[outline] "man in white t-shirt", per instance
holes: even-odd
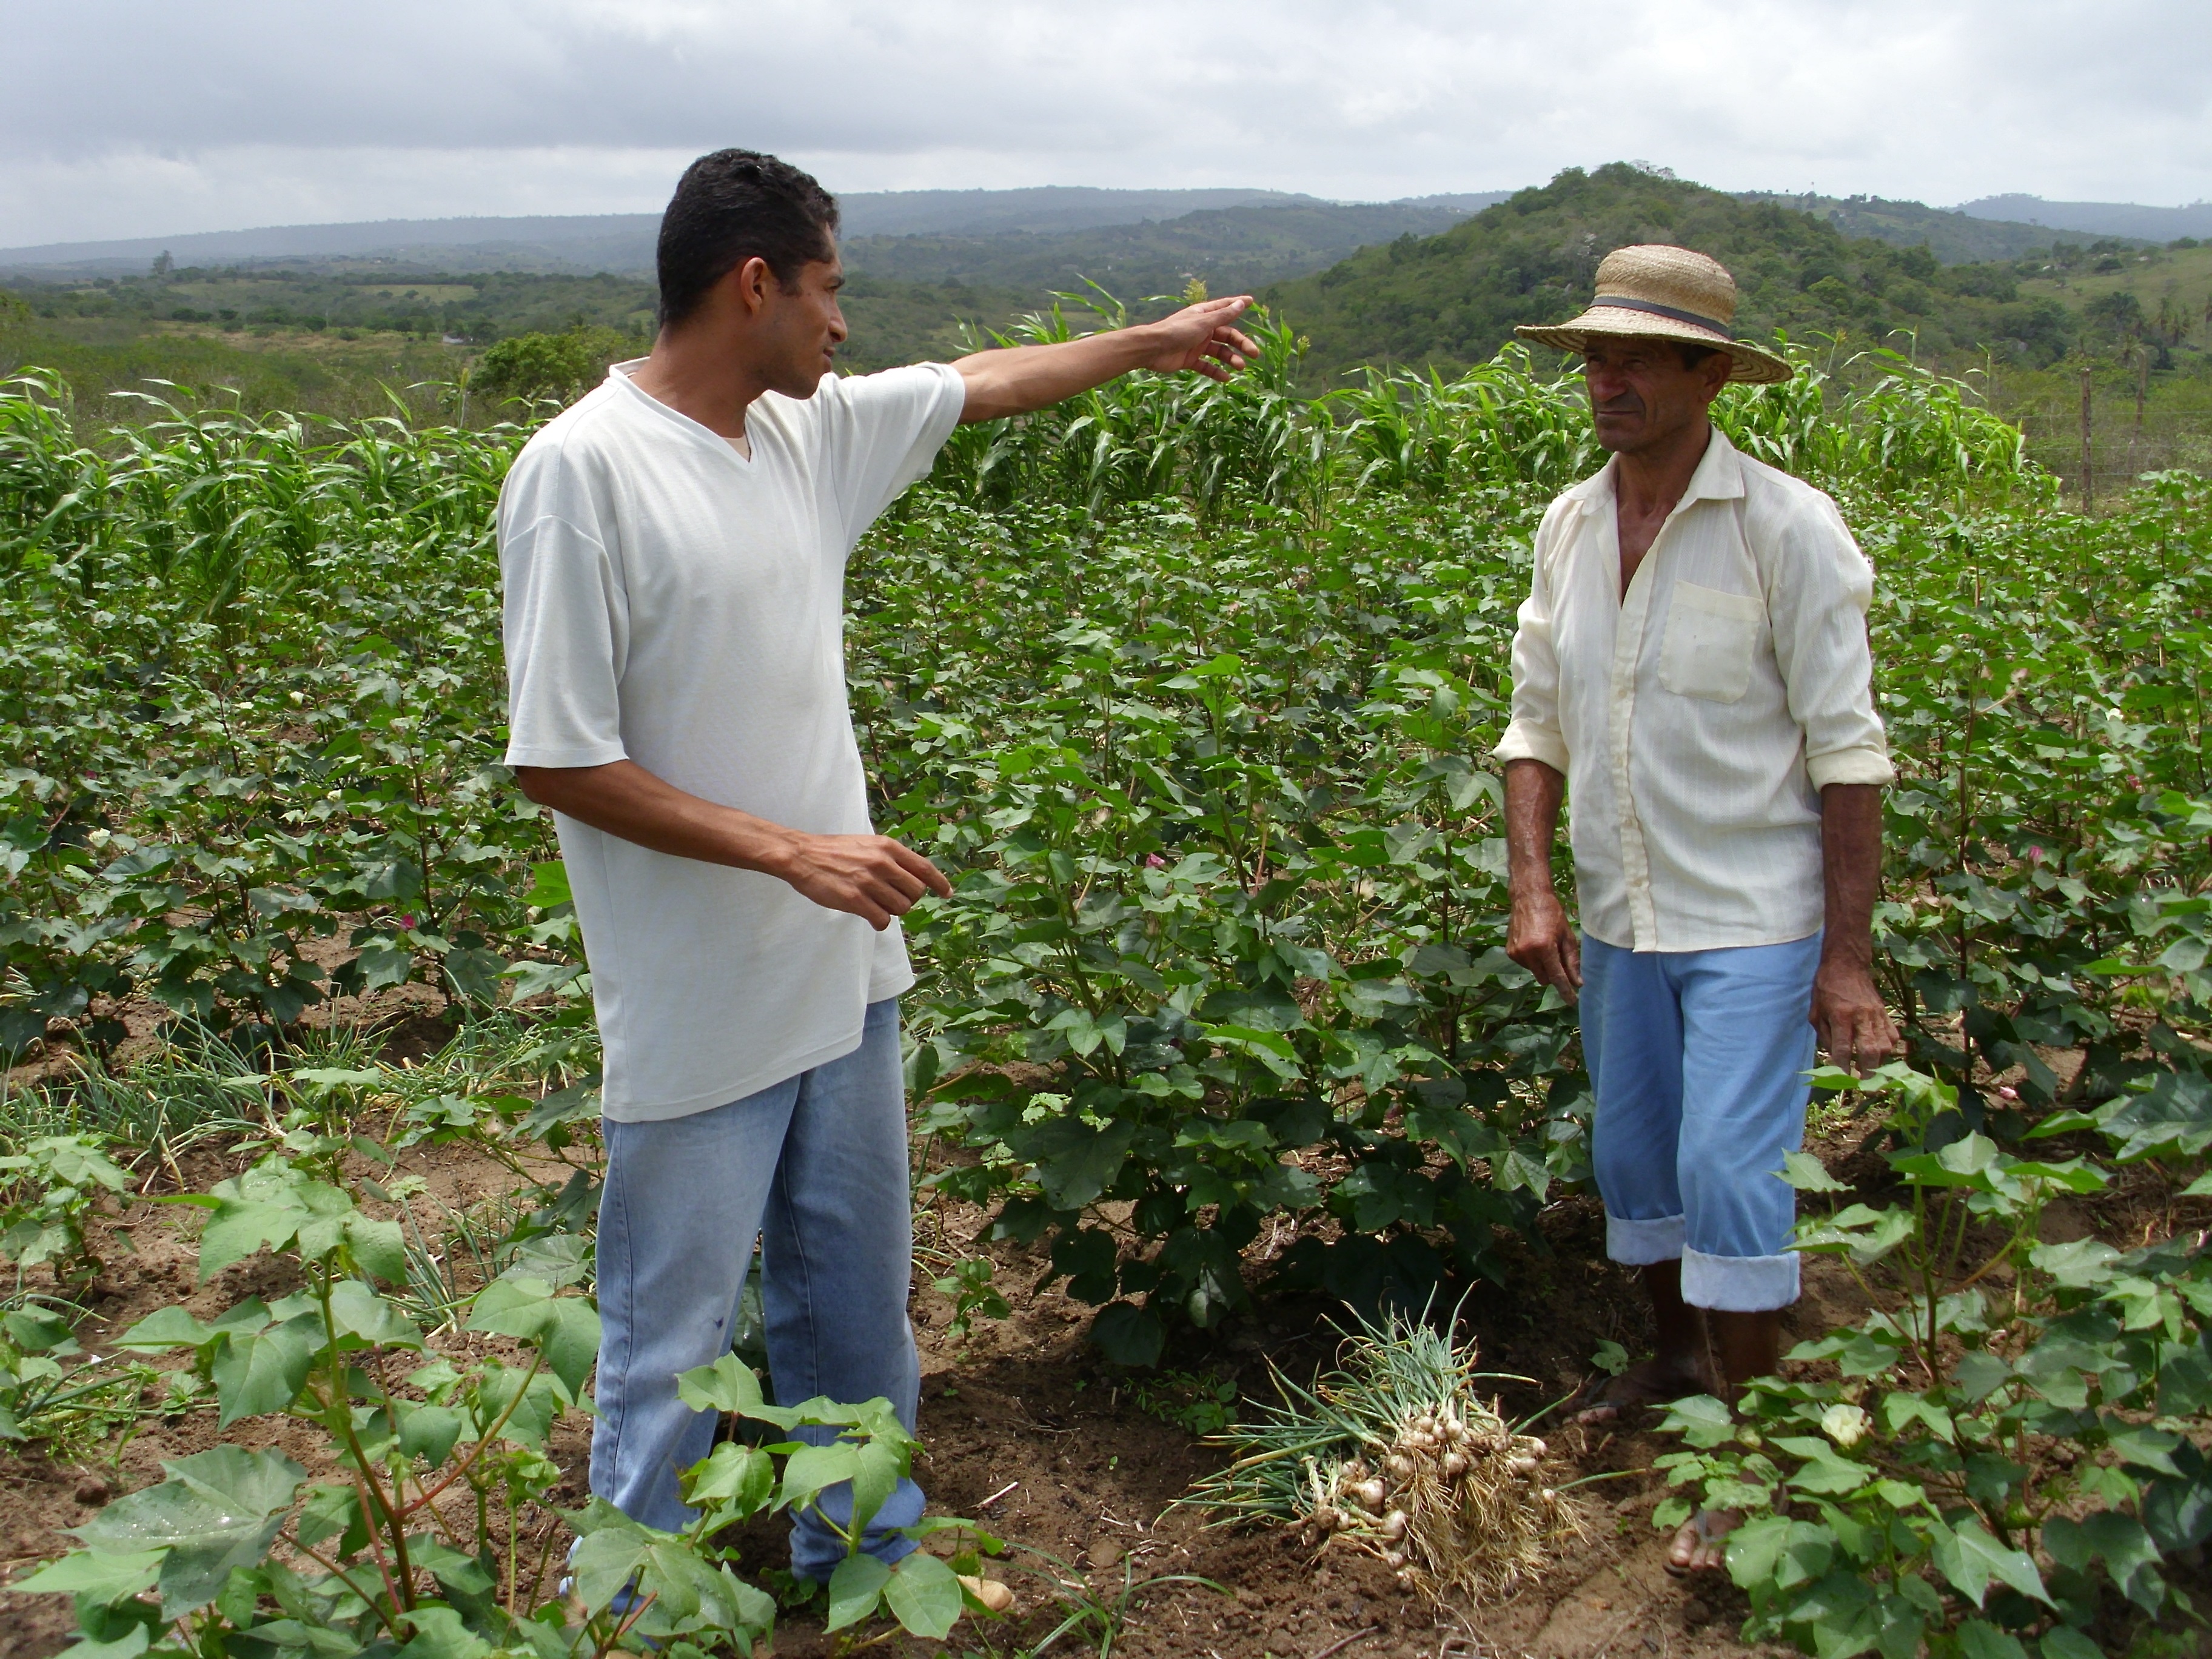
[[[910,1196],[896,998],[914,981],[896,918],[947,881],[925,857],[872,831],[843,678],[843,572],[854,543],[901,490],[923,475],[955,424],[1036,410],[1138,367],[1230,375],[1255,348],[1232,325],[1246,299],[1197,304],[1151,325],[848,379],[831,371],[842,340],[836,204],[811,177],[768,155],[728,149],[696,161],[681,180],[659,234],[661,328],[649,357],[625,364],[527,444],[502,488],[499,520],[512,735],[506,758],[528,798],[553,810],[588,956],[605,1057],[603,1104],[608,1162],[596,1257],[603,1322],[591,1487],[638,1521],[672,1530],[687,1521],[676,1474],[709,1450],[713,1420],[677,1400],[675,1376],[723,1354],[757,1235],[761,1237],[771,1382],[780,1400],[890,1398],[911,1428],[919,1375],[906,1306],[911,1273]],[[886,1561],[909,1551],[922,1494],[908,1481],[874,1514],[866,1547]],[[811,1517],[793,1528],[793,1571],[826,1579],[845,1547]]]

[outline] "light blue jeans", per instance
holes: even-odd
[[[1583,936],[1580,1016],[1584,1055],[1597,1098],[1592,1158],[1607,1216],[1607,1252],[1612,1260],[1636,1267],[1680,1259],[1684,1300],[1700,1308],[1759,1312],[1789,1306],[1799,1295],[1799,1256],[1787,1248],[1794,1232],[1795,1191],[1779,1178],[1785,1152],[1801,1147],[1816,1040],[1808,1016],[1820,935],[1784,944],[1674,952],[1633,952]]]
[[[860,1048],[847,1055],[722,1107],[667,1121],[603,1124],[608,1163],[597,1244],[598,1291],[603,1322],[590,1466],[591,1489],[636,1521],[665,1530],[680,1529],[693,1515],[681,1499],[676,1475],[710,1452],[715,1418],[679,1402],[675,1377],[726,1353],[756,1235],[762,1238],[763,1309],[775,1399],[792,1405],[820,1395],[847,1404],[886,1396],[911,1432],[918,1401],[918,1359],[907,1311],[912,1249],[907,1130],[896,1002],[890,999],[868,1006]],[[915,1547],[891,1531],[921,1519],[923,1492],[907,1480],[871,1522],[865,1547],[889,1563]],[[801,1577],[826,1580],[846,1551],[821,1520],[808,1514],[793,1528],[793,1570]],[[849,1486],[826,1492],[823,1504],[843,1525],[850,1517]],[[833,1431],[816,1429],[799,1436],[826,1443]]]

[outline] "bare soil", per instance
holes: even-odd
[[[1665,1488],[1650,1462],[1676,1443],[1638,1423],[1601,1431],[1547,1424],[1557,1486],[1590,1474],[1618,1474],[1577,1490],[1588,1535],[1538,1582],[1494,1606],[1438,1607],[1405,1592],[1380,1562],[1341,1544],[1310,1552],[1284,1528],[1218,1529],[1175,1501],[1225,1452],[1140,1409],[1133,1376],[1108,1364],[1083,1340],[1091,1310],[1048,1287],[1042,1247],[979,1244],[983,1212],[945,1202],[920,1218],[921,1240],[962,1255],[988,1248],[1014,1313],[957,1340],[947,1332],[952,1308],[919,1270],[912,1309],[923,1365],[921,1478],[936,1512],[974,1517],[1018,1547],[994,1570],[1018,1595],[1016,1613],[994,1626],[962,1625],[960,1645],[1006,1655],[1034,1647],[1067,1613],[1039,1571],[1053,1559],[1127,1616],[1113,1650],[1131,1659],[1416,1659],[1510,1656],[1565,1659],[1736,1654],[1745,1603],[1723,1577],[1680,1581],[1663,1569],[1667,1540],[1649,1521]],[[1534,1411],[1590,1380],[1589,1356],[1608,1338],[1636,1354],[1650,1346],[1643,1303],[1630,1273],[1602,1260],[1602,1215],[1594,1198],[1573,1198],[1547,1207],[1534,1237],[1504,1240],[1512,1289],[1477,1286],[1462,1309],[1487,1369],[1531,1379],[1500,1389],[1508,1417]],[[0,1573],[12,1580],[71,1545],[64,1532],[114,1495],[160,1480],[160,1462],[216,1443],[212,1412],[146,1422],[137,1433],[58,1462],[35,1447],[0,1452]],[[247,1294],[283,1294],[281,1265],[258,1257],[198,1286],[188,1220],[178,1209],[136,1205],[101,1226],[107,1266],[87,1296],[92,1316],[79,1332],[88,1351],[155,1308],[179,1300],[204,1317]],[[1303,1382],[1328,1364],[1340,1336],[1320,1302],[1273,1299],[1214,1333],[1182,1332],[1164,1366],[1235,1379],[1247,1401],[1273,1399],[1270,1364]],[[402,1157],[454,1209],[507,1190],[513,1178],[482,1156],[451,1147]],[[66,1645],[73,1620],[61,1598],[22,1598],[0,1625],[0,1659],[44,1659]],[[1806,1295],[1790,1317],[1790,1340],[1813,1337],[1865,1311],[1850,1279],[1822,1258],[1808,1262]],[[1812,1143],[1845,1178],[1881,1184],[1865,1126],[1840,1122]],[[566,1473],[557,1502],[582,1501],[587,1431],[572,1418],[550,1449]],[[829,1655],[817,1617],[800,1608],[779,1623],[779,1655]],[[314,1468],[317,1449],[261,1419],[233,1431],[240,1444],[277,1445]],[[781,1538],[764,1527],[744,1540],[749,1571],[784,1565]],[[176,1173],[198,1191],[228,1172],[223,1154],[207,1151]],[[2157,1218],[2098,1215],[2097,1231],[2151,1231]],[[1095,1635],[1069,1632],[1051,1651],[1095,1650]],[[2085,1218],[2056,1215],[2053,1228],[2087,1228]]]

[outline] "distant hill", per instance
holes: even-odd
[[[649,268],[659,215],[624,215],[399,220],[288,227],[0,249],[0,270],[28,274],[120,276],[143,272],[153,259],[167,252],[179,267],[211,268],[278,261],[326,262],[369,259],[450,271],[504,270],[628,272]]]
[[[872,276],[912,283],[956,283],[1024,293],[1039,303],[1048,290],[1073,290],[1085,276],[1127,301],[1181,291],[1195,276],[1217,294],[1235,292],[1322,269],[1367,245],[1443,231],[1505,192],[1421,204],[1334,204],[1307,198],[1192,212],[1170,219],[1048,234],[859,236],[848,238],[842,248],[849,269]]]
[[[1902,246],[1926,245],[1939,262],[1945,264],[2016,258],[2058,243],[2087,243],[2094,235],[2116,234],[2061,229],[2052,225],[2016,222],[2006,216],[1974,216],[1964,209],[1936,209],[1916,201],[1894,201],[1865,195],[1845,198],[1755,191],[1737,193],[1741,200],[1769,204],[1824,217],[1847,238],[1872,238]],[[2005,198],[1990,201],[2033,201],[2032,198]]]
[[[1988,264],[1942,266],[1927,248],[1847,236],[1827,218],[1764,199],[1749,200],[1618,162],[1588,173],[1572,168],[1434,237],[1404,236],[1310,276],[1272,285],[1264,296],[1312,340],[1309,373],[1322,382],[1360,362],[1431,364],[1454,368],[1486,360],[1510,338],[1515,324],[1559,320],[1577,313],[1590,295],[1598,262],[1610,248],[1642,241],[1692,246],[1727,263],[1741,286],[1738,332],[1761,337],[1780,325],[1796,336],[1845,331],[1863,341],[1884,341],[1899,329],[1917,330],[1923,356],[1962,355],[1986,344],[2038,364],[2064,351],[2077,327],[2072,312],[2053,297],[2022,298],[2014,267]]]
[[[892,192],[857,192],[839,197],[844,234],[848,238],[938,234],[964,235],[1066,232],[1175,218],[1196,211],[1315,201],[1313,198],[1259,189],[1138,190],[1048,186],[1005,190],[923,190]]]
[[[2163,243],[2184,237],[2212,240],[2212,202],[2201,201],[2182,207],[2169,208],[2125,204],[2054,202],[2030,195],[2009,194],[1986,198],[1961,204],[1958,210],[1970,217],[2014,221],[2100,237],[2135,238]]]
[[[659,214],[386,220],[0,248],[0,271],[48,276],[118,276],[142,272],[164,252],[180,267],[210,268],[277,261],[301,261],[313,264],[374,261],[418,271],[651,274]],[[1195,212],[1250,206],[1328,209],[1334,205],[1310,197],[1253,189],[1133,190],[1046,187],[1002,191],[855,192],[840,198],[846,237],[1048,235],[1173,219]],[[1433,197],[1402,205],[1413,213],[1462,214],[1503,197]]]

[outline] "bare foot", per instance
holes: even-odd
[[[1668,1571],[1678,1576],[1720,1571],[1725,1568],[1726,1536],[1742,1522],[1741,1513],[1731,1510],[1701,1510],[1679,1529],[1671,1542],[1667,1566]]]
[[[1641,1408],[1670,1404],[1675,1400],[1707,1391],[1708,1384],[1695,1371],[1654,1357],[1634,1366],[1603,1384],[1592,1404],[1574,1414],[1572,1422],[1587,1425],[1616,1423]]]

